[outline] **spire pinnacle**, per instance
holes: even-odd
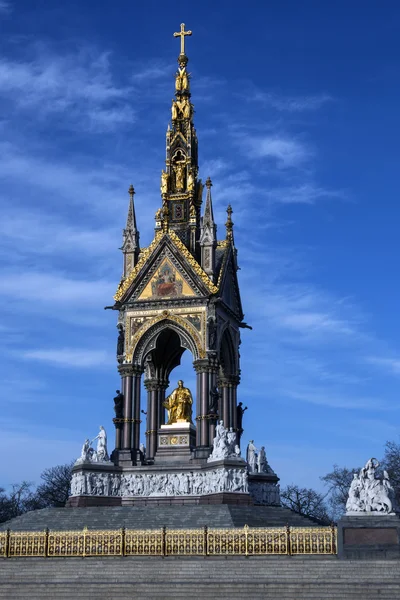
[[[129,202],[127,220],[125,229],[123,231],[123,239],[122,250],[124,257],[124,262],[123,269],[124,277],[126,277],[135,265],[138,259],[140,250],[139,241],[139,233],[136,224],[136,218],[134,204],[134,199],[135,191],[133,185],[131,184],[128,190],[129,196]]]
[[[212,227],[214,226],[214,221],[212,204],[211,193],[212,182],[209,176],[205,183],[207,190],[206,201],[204,215],[204,220],[203,218],[204,225],[208,225]]]
[[[232,215],[233,211],[231,205],[229,204],[227,208],[227,220],[225,224],[226,228],[226,239],[233,241],[233,226],[234,224],[232,220]]]

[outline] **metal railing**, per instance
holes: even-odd
[[[0,558],[25,557],[153,556],[217,556],[306,555],[322,555],[337,554],[337,530],[335,526],[315,528],[290,527],[266,528],[251,528],[246,525],[242,528],[215,529],[206,527],[195,529],[169,529],[165,528],[140,530],[130,529],[102,530],[58,531],[22,532],[6,531],[0,533]]]

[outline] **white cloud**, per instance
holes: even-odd
[[[21,300],[48,305],[56,303],[58,307],[73,309],[81,305],[88,306],[99,305],[99,303],[110,303],[116,288],[115,283],[104,280],[79,280],[57,274],[36,272],[18,273],[3,273],[0,279],[0,296],[16,300]]]
[[[251,97],[251,101],[255,100],[265,105],[280,111],[295,112],[299,112],[317,110],[327,103],[332,101],[334,99],[329,95],[324,93],[316,95],[292,97],[270,93],[266,93],[258,91]]]
[[[12,7],[11,3],[5,0],[0,0],[0,13],[9,13],[12,9]]]
[[[25,252],[42,255],[49,254],[59,254],[65,256],[67,252],[73,252],[76,257],[80,250],[86,255],[105,255],[116,252],[119,241],[117,228],[109,229],[92,229],[81,227],[77,224],[72,224],[55,215],[51,215],[41,212],[28,211],[10,211],[4,214],[0,222],[0,246],[23,246]]]
[[[271,188],[267,191],[267,195],[271,202],[283,204],[313,204],[320,199],[333,198],[344,198],[346,193],[336,190],[328,190],[309,182],[305,182],[297,186]]]
[[[312,153],[308,147],[297,139],[286,135],[270,134],[272,135],[242,137],[242,140],[254,156],[258,158],[265,158],[270,159],[276,162],[277,166],[286,168],[299,166],[311,157]]]
[[[400,375],[400,358],[390,358],[371,356],[366,358],[366,362],[368,363],[382,368],[394,375]]]
[[[104,369],[105,367],[113,368],[113,357],[104,351],[91,349],[63,348],[56,348],[48,350],[43,350],[39,349],[33,350],[27,350],[19,354],[24,359],[35,360],[56,365],[61,367],[70,368],[84,368],[95,367]]]
[[[12,101],[19,109],[34,110],[39,107],[40,111],[36,118],[54,113],[61,113],[65,119],[64,124],[75,127],[78,123],[80,128],[102,130],[111,129],[120,124],[132,123],[135,117],[130,100],[131,87],[117,84],[113,79],[109,53],[104,52],[100,55],[93,50],[86,50],[79,53],[61,56],[54,54],[47,48],[45,52],[36,48],[30,48],[30,56],[26,61],[8,60],[4,57],[0,61],[0,95]]]

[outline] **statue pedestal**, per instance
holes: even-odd
[[[188,422],[180,422],[169,425],[162,425],[158,431],[158,448],[155,457],[158,463],[168,463],[191,459],[192,451],[196,443],[196,430],[193,424]]]
[[[278,484],[279,478],[271,469],[271,473],[250,473],[248,476],[248,484],[249,492],[255,505],[266,505],[279,506],[281,505],[280,498],[280,488]]]
[[[358,513],[358,515],[347,515],[341,518],[338,523],[338,554],[339,558],[350,559],[384,559],[393,558],[400,559],[400,519],[398,515],[393,514],[371,513]]]

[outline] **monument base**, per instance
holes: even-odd
[[[127,468],[106,464],[88,462],[74,466],[71,485],[71,495],[68,501],[68,506],[107,506],[157,504],[218,504],[222,503],[243,504],[253,504],[252,497],[249,493],[249,480],[245,460],[238,458],[232,458],[199,464],[194,461],[187,465],[168,463],[170,464],[144,465]],[[272,486],[274,477],[259,475],[257,479],[257,486]],[[270,504],[277,505],[276,494],[269,498],[265,495],[258,503],[267,504],[272,497]]]
[[[179,422],[168,425],[162,425],[158,431],[158,448],[155,457],[157,464],[180,462],[187,462],[191,460],[192,456],[192,451],[196,443],[196,431],[194,425],[188,422]]]
[[[338,554],[339,558],[350,559],[384,559],[391,558],[400,559],[400,519],[398,515],[392,514],[362,514],[358,513],[358,516],[352,515],[347,515],[338,521]]]

